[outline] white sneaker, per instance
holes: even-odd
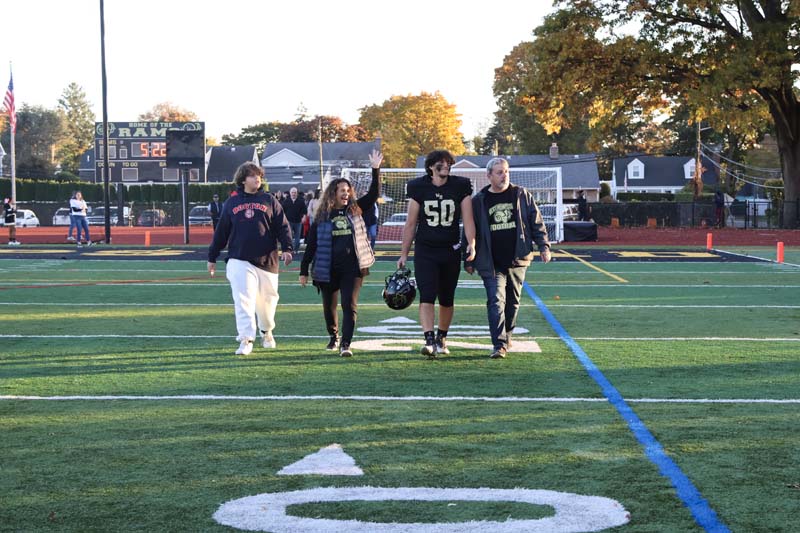
[[[241,341],[239,348],[236,350],[235,355],[248,355],[252,352],[253,348],[253,341],[249,339],[244,339],[246,340]]]
[[[276,348],[276,342],[271,332],[261,332],[262,343],[262,347],[266,349],[272,349]]]
[[[68,241],[75,241],[75,237],[69,236],[67,238]]]

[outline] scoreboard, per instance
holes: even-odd
[[[180,174],[178,168],[167,168],[166,153],[166,131],[171,130],[196,131],[204,132],[204,122],[144,122],[108,122],[109,152],[109,182],[142,183],[151,182],[180,183]],[[96,180],[100,181],[104,164],[103,127],[102,122],[95,122],[95,148]],[[203,164],[197,168],[191,168],[189,172],[189,182],[205,182],[205,169]]]

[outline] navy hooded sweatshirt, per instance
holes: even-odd
[[[228,251],[228,259],[237,259],[249,262],[259,268],[274,273],[279,272],[278,241],[284,252],[293,252],[291,230],[280,203],[270,194],[261,189],[253,194],[247,194],[241,186],[235,194],[226,200],[208,252],[208,261],[215,263],[221,252],[227,245]]]

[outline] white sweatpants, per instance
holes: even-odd
[[[271,332],[275,326],[274,318],[279,297],[278,290],[279,275],[256,267],[249,262],[235,259],[229,259],[226,268],[226,276],[230,283],[235,307],[235,315],[238,334],[237,340],[241,341],[246,339],[255,340],[260,330]]]

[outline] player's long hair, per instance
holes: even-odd
[[[356,201],[355,192],[349,180],[342,178],[337,178],[329,183],[323,193],[319,203],[315,217],[315,221],[326,221],[330,219],[330,213],[334,208],[336,204],[336,191],[340,183],[346,183],[350,189],[350,196],[347,209],[351,216],[361,216],[362,212]]]

